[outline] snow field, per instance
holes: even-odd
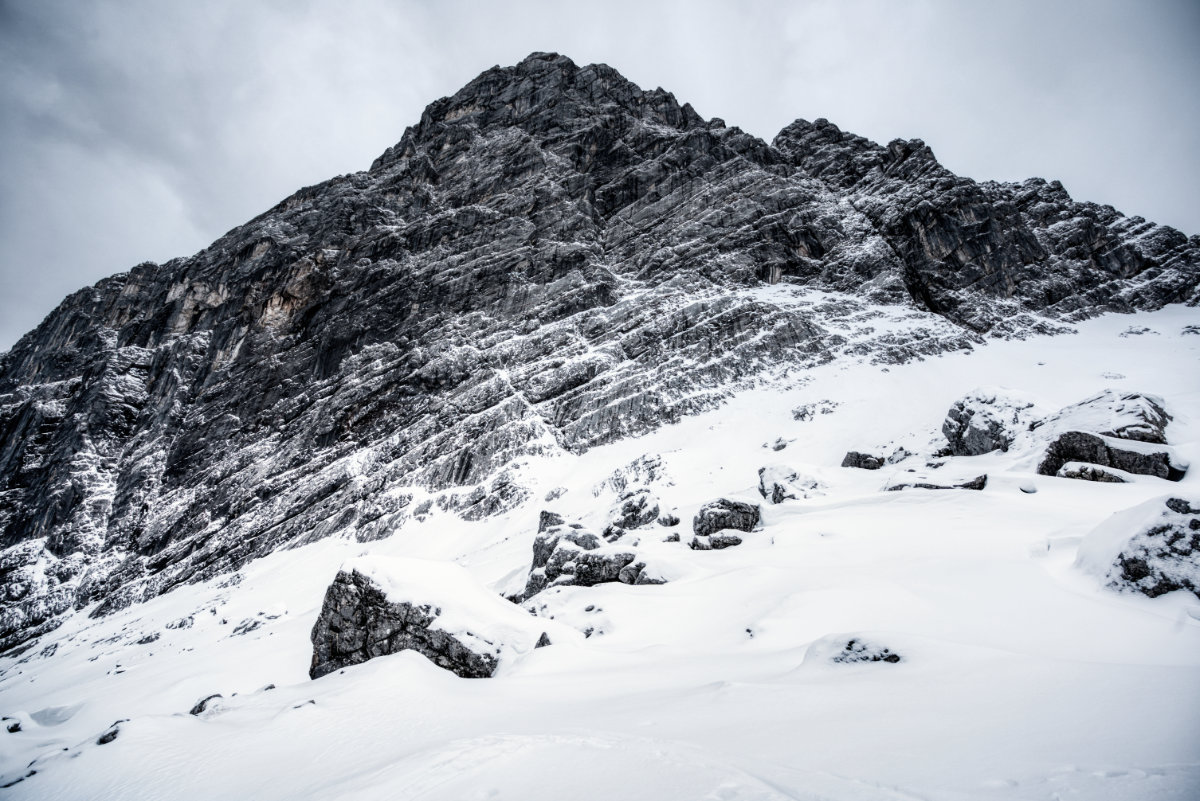
[[[1166,494],[1200,496],[1200,470],[1175,483],[1146,478],[1121,486],[1034,476],[1027,453],[956,457],[930,474],[944,477],[990,476],[984,491],[879,491],[896,473],[925,467],[949,404],[978,385],[1023,391],[1046,408],[1060,408],[1108,387],[1160,394],[1176,418],[1167,431],[1179,456],[1200,464],[1200,337],[1179,335],[1197,311],[1172,307],[1158,313],[1090,320],[1075,335],[1002,342],[901,366],[834,363],[805,373],[806,381],[739,392],[721,409],[577,456],[560,453],[517,468],[538,499],[501,518],[472,523],[438,512],[382,541],[325,540],[246,565],[240,583],[191,585],[98,621],[79,614],[18,657],[0,660],[0,713],[20,719],[22,731],[0,734],[0,784],[37,772],[4,792],[16,799],[676,799],[1190,799],[1200,794],[1200,602],[1182,592],[1155,599],[1114,592],[1075,562],[1082,537],[1117,513]],[[665,477],[649,487],[683,521],[674,530],[653,526],[626,534],[673,580],[665,585],[549,588],[529,604],[579,634],[523,654],[490,680],[461,680],[412,653],[393,654],[310,682],[310,631],[330,580],[345,560],[380,556],[455,562],[495,594],[523,586],[540,508],[594,527],[618,495],[600,482],[644,454],[661,454]],[[764,525],[736,548],[689,551],[691,517],[702,503],[722,495],[761,502]],[[757,495],[757,469],[783,463],[828,485],[825,496],[770,506]],[[869,641],[902,656],[899,663],[836,664],[830,659],[849,638]],[[900,445],[919,455],[874,472],[838,467],[847,449],[889,454]],[[831,413],[793,421],[791,408],[823,400],[837,404]],[[224,695],[197,717],[186,711],[212,692]],[[118,737],[102,747],[95,739],[121,718]],[[437,564],[422,581],[458,572]],[[568,490],[553,502],[539,500],[556,486]],[[1159,335],[1120,336],[1136,325]],[[762,447],[782,436],[786,449]],[[683,542],[661,542],[673,530]]]

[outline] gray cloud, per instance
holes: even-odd
[[[0,261],[0,349],[9,347],[70,292],[141,261],[190,254],[301,186],[368,166],[433,99],[451,93],[492,64],[512,64],[534,50],[559,50],[581,63],[605,61],[645,87],[664,86],[706,116],[718,116],[768,140],[792,119],[823,117],[873,140],[923,137],[950,169],[977,179],[1017,180],[1034,175],[1061,179],[1076,198],[1100,201],[1192,233],[1200,232],[1200,197],[1195,132],[1200,126],[1200,7],[1190,2],[1023,2],[992,4],[923,1],[786,3],[627,2],[591,3],[386,2],[382,0],[157,3],[0,2]]]

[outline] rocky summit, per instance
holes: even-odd
[[[101,616],[182,585],[218,576],[272,551],[335,535],[370,540],[388,536],[435,507],[476,520],[527,501],[521,460],[556,450],[579,452],[719,405],[732,390],[769,379],[802,380],[804,368],[844,357],[892,364],[1004,337],[1058,331],[1097,313],[1200,303],[1200,238],[1072,198],[1058,182],[981,183],[949,173],[919,139],[878,145],[824,121],[797,120],[769,143],[696,112],[664,90],[644,91],[605,65],[578,66],[562,56],[538,53],[514,67],[489,69],[453,96],[436,101],[368,170],[305,188],[193,256],[135,268],[73,294],[0,360],[0,649],[11,649],[54,627],[73,608]],[[779,283],[797,287],[789,301],[763,290]]]

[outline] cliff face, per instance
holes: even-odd
[[[521,457],[554,449],[579,450],[646,430],[716,404],[732,388],[838,357],[902,360],[1095,314],[1200,302],[1200,239],[1092,204],[1073,202],[1058,183],[981,184],[949,174],[918,139],[879,146],[822,121],[791,124],[770,145],[716,119],[707,121],[663,91],[644,92],[604,65],[578,67],[560,55],[535,54],[513,68],[491,68],[450,98],[440,100],[366,171],[306,188],[190,258],[140,266],[73,295],[0,361],[0,650],[36,636],[73,607],[104,614],[186,582],[210,578],[275,549],[336,534],[367,539],[387,536],[432,503],[477,519],[522,503]],[[873,332],[863,327],[880,306],[926,319],[921,335]],[[814,290],[807,303],[782,303],[763,288],[783,281]]]

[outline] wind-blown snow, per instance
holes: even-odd
[[[1179,459],[1200,465],[1200,339],[1180,332],[1197,321],[1197,310],[1176,308],[1079,323],[1079,335],[996,343],[896,367],[838,361],[734,395],[725,406],[652,433],[573,455],[529,457],[513,467],[536,498],[499,518],[470,523],[435,508],[390,538],[368,543],[336,538],[273,554],[224,579],[188,586],[97,621],[80,612],[21,655],[0,660],[0,709],[21,731],[0,734],[0,781],[13,799],[613,799],[1120,799],[1145,801],[1200,798],[1200,604],[1187,592],[1152,599],[1106,588],[1103,577],[1076,565],[1082,538],[1117,513],[1171,494],[1200,495],[1200,469],[1177,483],[1143,476],[1128,484],[1105,484],[1035,475],[1036,455],[1018,447],[928,467],[948,406],[976,386],[1001,386],[1054,410],[1109,388],[1160,395],[1174,416],[1167,435]],[[590,525],[631,486],[647,486],[681,525],[635,529],[625,535],[670,574],[665,586],[554,587],[534,597],[527,607],[581,633],[519,654],[496,679],[461,680],[412,652],[386,656],[310,682],[310,633],[328,584],[343,563],[376,571],[392,596],[430,602],[427,591],[504,607],[498,593],[524,585],[541,508]],[[690,551],[690,518],[704,502],[724,496],[761,500],[763,526],[722,551]],[[824,495],[769,505],[757,494],[759,467],[783,464],[823,484]],[[985,490],[881,492],[912,469],[942,478],[988,474]],[[847,450],[863,446],[885,456],[902,446],[914,454],[876,471],[837,467]],[[900,656],[899,662],[835,660],[849,641]],[[213,692],[223,695],[198,716],[186,712]],[[825,412],[796,420],[790,410],[806,404]],[[1120,337],[1134,323],[1161,336]],[[96,740],[120,719],[116,737],[102,746]]]

